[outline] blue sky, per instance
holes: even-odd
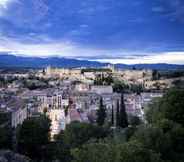
[[[7,52],[20,55],[33,56],[56,56],[95,60],[106,62],[119,63],[126,63],[130,64],[137,63],[171,63],[184,64],[184,0],[95,0],[0,0],[0,53]]]

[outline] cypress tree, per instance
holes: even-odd
[[[120,115],[119,104],[119,100],[117,100],[116,111],[116,127],[119,127],[120,125]]]
[[[114,109],[112,105],[112,112],[111,116],[112,114],[111,119],[111,125],[114,126]]]
[[[128,122],[126,110],[124,102],[124,96],[125,95],[121,94],[121,105],[119,117],[119,126],[122,128],[124,128],[128,127]]]
[[[99,109],[97,111],[97,123],[100,127],[101,126],[104,124],[106,116],[106,110],[104,105],[103,104],[103,100],[101,97],[100,102]]]

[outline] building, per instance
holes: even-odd
[[[65,78],[69,77],[69,78],[71,77],[76,78],[80,78],[81,74],[81,69],[71,69],[57,68],[53,68],[49,66],[49,68],[48,66],[45,70],[45,76],[50,77]]]
[[[59,133],[60,131],[65,129],[66,123],[64,109],[50,109],[47,113],[49,118],[51,121],[51,136],[53,139],[54,135],[55,135]]]
[[[115,71],[113,74],[114,77],[120,79],[118,80],[122,80],[130,84],[141,84],[143,85],[145,81],[150,81],[152,80],[152,76],[153,72],[152,70],[148,70],[145,69],[141,70],[123,70]]]
[[[126,111],[128,115],[137,116],[141,118],[142,119],[144,119],[144,108],[155,98],[161,97],[164,95],[161,93],[141,93],[140,95],[134,94],[136,93],[132,93],[130,94],[124,94],[124,101],[126,109]]]
[[[99,94],[107,93],[111,93],[112,94],[113,93],[113,89],[112,86],[91,86],[91,92]]]
[[[8,113],[10,116],[10,120],[11,126],[12,128],[16,128],[17,126],[22,124],[24,120],[28,117],[28,110],[27,103],[23,100],[19,98],[13,98],[11,99],[7,102],[2,104],[2,101],[0,107],[1,111]]]

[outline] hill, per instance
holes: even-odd
[[[74,68],[81,67],[88,67],[86,68],[93,67],[98,68],[103,67],[108,65],[108,63],[103,63],[95,61],[82,60],[65,58],[61,57],[49,57],[45,58],[37,57],[28,57],[18,56],[7,54],[0,54],[0,68],[44,68],[48,66],[64,68],[69,68],[76,67]],[[165,70],[169,70],[184,69],[184,65],[166,64],[161,64],[137,64],[133,65],[121,64],[116,64],[115,66],[116,68],[125,69],[134,69],[132,68],[139,69],[150,69]]]

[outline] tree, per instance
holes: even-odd
[[[128,121],[127,117],[126,110],[124,102],[124,97],[122,93],[121,95],[121,105],[120,109],[119,122],[119,126],[122,128],[124,128],[128,127]]]
[[[116,127],[119,127],[120,125],[120,111],[119,108],[120,110],[119,105],[119,100],[117,100],[116,107]]]
[[[65,130],[63,131],[65,132],[61,132],[57,138],[60,141],[62,141],[67,145],[72,148],[81,146],[83,144],[93,138],[98,139],[100,139],[106,137],[108,135],[109,131],[108,129],[98,126],[86,123],[74,122],[73,122],[68,125],[67,125]]]
[[[0,125],[0,149],[11,149],[12,147],[12,131],[10,126],[6,125]]]
[[[137,116],[130,115],[129,117],[129,121],[128,121],[131,126],[136,127],[141,124],[142,124],[142,123],[141,119]]]
[[[72,150],[72,154],[74,159],[73,162],[120,162],[161,162],[160,155],[151,150],[144,148],[144,146],[139,143],[135,141],[131,141],[124,144],[113,144],[110,142],[109,142],[89,143],[84,145],[80,148],[74,149]]]
[[[55,139],[55,143],[51,145],[50,150],[51,148],[51,156],[55,157],[52,159],[56,159],[59,160],[63,162],[70,162],[73,157],[72,158],[71,151],[72,149],[79,148],[83,145],[93,140],[96,141],[100,141],[98,140],[103,139],[106,137],[110,134],[110,130],[103,127],[91,124],[86,123],[82,123],[78,122],[75,121],[67,125],[65,130],[60,132],[56,137]]]
[[[114,126],[114,107],[112,106],[111,119],[111,125]]]
[[[42,159],[46,146],[47,145],[48,145],[50,138],[49,134],[50,130],[50,121],[45,115],[38,117],[33,117],[26,119],[17,131],[17,135],[18,149],[19,152],[30,157],[34,159]]]
[[[160,78],[160,74],[159,74],[158,70],[153,70],[152,75],[152,80],[158,80]]]
[[[112,149],[110,144],[105,144],[107,143],[98,142],[100,143],[91,143],[83,145],[81,148],[72,149],[73,162],[108,162],[113,162],[117,161],[115,159],[115,150]]]
[[[101,97],[100,100],[99,109],[97,111],[97,124],[100,126],[104,125],[106,117],[106,109],[104,105],[103,104],[103,100]]]
[[[130,90],[135,93],[140,94],[142,91],[143,93],[143,85],[139,84],[131,84],[130,86]]]
[[[167,119],[180,124],[183,126],[184,126],[184,105],[184,90],[182,89],[171,89],[160,99],[155,100],[152,104],[150,104],[146,113],[146,117],[149,123],[156,123],[161,120],[163,119]]]
[[[11,149],[12,147],[12,130],[10,120],[11,122],[10,115],[11,114],[4,112],[0,112],[0,149]]]
[[[123,82],[121,81],[114,81],[113,90],[115,92],[119,93],[123,93],[124,91],[129,89],[129,86]]]
[[[169,121],[164,121],[158,125],[161,125],[159,126],[153,126],[149,125],[145,126],[146,125],[139,127],[139,128],[135,133],[131,140],[136,140],[142,144],[146,149],[150,149],[160,154],[161,158],[166,161],[178,162],[182,162],[184,159],[184,129],[179,125],[175,123],[173,123]]]
[[[135,140],[134,140],[132,141],[131,141],[121,145],[118,145],[117,150],[119,150],[120,154],[120,156],[117,161],[129,162],[160,162],[162,161],[159,154],[152,150],[146,148],[140,143]]]
[[[145,148],[150,149],[151,149],[160,153],[161,152],[166,151],[164,150],[169,151],[165,148],[167,147],[164,148],[164,146],[167,146],[166,144],[170,144],[169,143],[165,137],[163,132],[162,129],[155,127],[150,126],[146,126],[142,125],[144,126],[140,126],[135,133],[135,134],[132,138],[132,140],[136,140],[140,142]]]
[[[142,128],[142,135],[138,137],[135,138],[137,139],[142,139],[142,143],[150,148],[154,150],[156,150],[160,153],[163,160],[175,162],[183,162],[184,160],[184,108],[183,110],[184,104],[184,90],[180,89],[171,89],[160,99],[155,100],[150,106],[149,104],[148,110],[146,113],[146,117],[148,122],[150,126],[149,130],[144,130],[144,132]],[[157,129],[157,133],[153,133],[156,131]],[[159,131],[161,133],[158,133],[158,129]],[[152,132],[151,134],[149,133]],[[154,139],[153,137],[154,134]]]

